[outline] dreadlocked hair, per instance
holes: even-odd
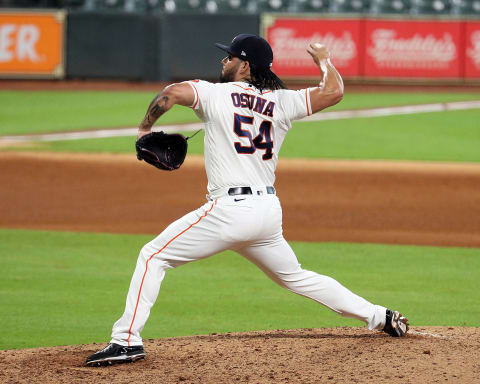
[[[254,86],[262,92],[265,89],[272,90],[283,89],[287,89],[287,87],[281,79],[273,72],[269,68],[265,69],[257,69],[254,65],[250,65],[250,73],[251,77],[250,84]]]

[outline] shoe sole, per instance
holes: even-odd
[[[142,353],[144,354],[140,354],[128,356],[121,356],[115,357],[96,360],[90,361],[86,363],[86,366],[106,366],[116,364],[125,363],[129,363],[137,361],[145,358],[146,354]]]

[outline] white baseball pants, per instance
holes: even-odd
[[[142,345],[140,334],[150,314],[150,310],[157,298],[162,281],[168,268],[174,268],[189,262],[202,259],[228,249],[238,252],[260,268],[275,282],[286,289],[319,302],[342,316],[358,319],[366,323],[370,330],[384,328],[386,308],[375,305],[356,295],[332,278],[302,269],[293,251],[282,235],[282,210],[278,198],[261,188],[254,188],[254,195],[221,196],[210,201],[200,208],[184,216],[170,225],[157,237],[143,247],[140,253],[127,295],[125,312],[113,326],[111,342],[126,346]]]

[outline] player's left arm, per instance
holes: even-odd
[[[322,75],[322,80],[318,86],[318,87],[310,89],[310,97],[312,113],[315,113],[328,107],[337,104],[343,97],[344,87],[342,78],[330,60],[330,54],[328,50],[324,45],[318,43],[316,44],[311,44],[307,51],[312,57],[314,61],[317,65]]]
[[[190,107],[194,103],[195,95],[191,86],[187,83],[176,83],[166,87],[153,99],[148,108],[145,116],[139,126],[137,139],[151,132],[151,129],[153,125],[162,115],[173,107],[173,105],[177,104]]]

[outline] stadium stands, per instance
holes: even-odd
[[[373,0],[370,7],[369,12],[373,14],[405,14],[410,12],[410,0]]]
[[[439,15],[466,16],[480,17],[480,0],[0,0],[0,7],[7,8],[21,7],[42,8],[58,8],[79,9],[87,11],[112,12],[165,13],[206,13],[210,14],[225,13],[232,14],[236,13],[251,14],[263,12],[270,13],[280,12],[285,13],[348,13],[377,15],[382,14]]]
[[[476,17],[480,16],[480,0],[451,0],[451,14],[461,15],[462,16],[476,16]]]
[[[450,0],[411,0],[411,5],[410,14],[449,14],[451,11],[451,5]]]
[[[246,0],[207,0],[205,5],[205,9],[207,13],[232,13],[243,12],[247,9],[248,3]]]
[[[330,12],[341,13],[363,13],[367,12],[369,8],[370,2],[369,0],[332,0],[329,10]]]
[[[327,12],[329,11],[330,1],[328,0],[298,0],[296,3],[296,12],[310,13],[323,12]]]

